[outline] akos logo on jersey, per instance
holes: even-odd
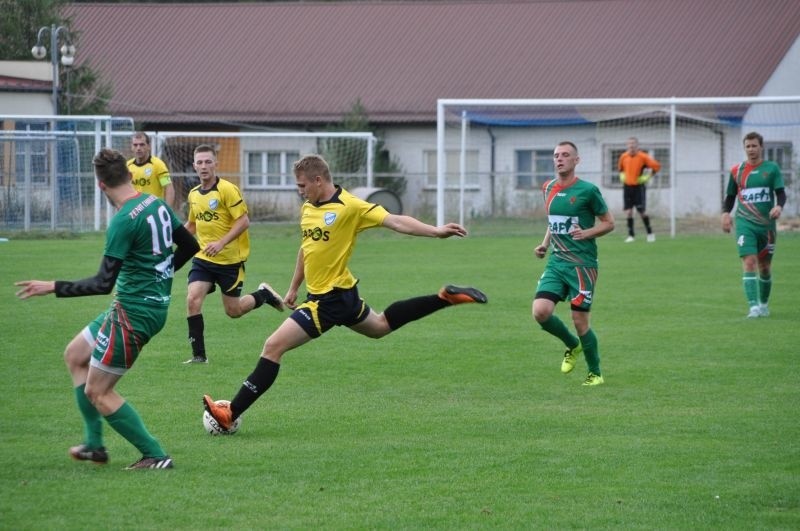
[[[215,198],[209,201],[209,208],[213,211],[206,211],[198,213],[195,218],[195,221],[199,221],[208,222],[215,221],[219,220],[219,214],[215,211],[219,205],[219,200]]]
[[[772,198],[769,189],[765,187],[761,187],[759,188],[746,188],[741,190],[739,200],[749,203],[754,203],[771,202]]]
[[[150,182],[149,176],[148,177],[144,177],[137,179],[133,179],[131,183],[135,186],[143,187],[145,186],[149,186]]]
[[[330,237],[330,231],[324,231],[319,227],[315,227],[311,229],[303,229],[303,239],[310,238],[314,241],[329,241]]]
[[[317,227],[313,228],[303,230],[303,238],[310,238],[314,241],[330,241],[330,231]],[[333,212],[326,212],[323,217],[323,220],[326,226],[330,226],[335,222],[337,215]]]
[[[551,234],[568,234],[571,229],[579,226],[579,221],[577,216],[567,216],[551,215],[547,217]]]
[[[199,221],[208,222],[215,221],[219,220],[219,214],[216,212],[212,212],[207,211],[198,213],[195,217],[195,221]]]

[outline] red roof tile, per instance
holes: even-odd
[[[72,4],[65,9],[80,33],[76,60],[91,62],[114,87],[111,113],[153,123],[220,122],[315,124],[338,121],[359,97],[373,122],[435,122],[436,98],[531,98],[756,96],[800,33],[800,11],[797,0],[774,0],[768,4],[751,0],[585,0],[581,1],[313,2],[186,4]]]

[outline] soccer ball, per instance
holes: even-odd
[[[212,417],[208,411],[204,410],[203,413],[203,424],[205,431],[211,435],[231,435],[236,433],[239,429],[241,422],[241,417],[237,418],[229,430],[223,429],[216,420]],[[214,403],[221,404],[228,404],[231,402],[227,400],[218,400]]]

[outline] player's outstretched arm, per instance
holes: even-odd
[[[461,225],[454,223],[449,223],[439,226],[435,226],[424,223],[410,216],[402,215],[390,214],[384,219],[383,226],[399,233],[420,236],[442,238],[448,238],[454,236],[463,237],[467,235],[466,229]]]
[[[122,260],[104,255],[98,271],[95,276],[76,281],[47,281],[31,280],[16,282],[15,285],[23,287],[16,294],[21,300],[34,296],[46,295],[50,293],[55,293],[57,297],[72,297],[107,294],[112,291],[122,266]]]

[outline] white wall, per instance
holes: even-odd
[[[51,115],[53,110],[52,101],[52,92],[29,92],[0,90],[0,114],[27,115]],[[0,61],[0,75],[18,78],[23,80],[52,81],[52,65],[47,61]]]
[[[11,115],[52,115],[53,106],[50,94],[43,94],[19,92],[10,92],[0,91],[0,114]]]
[[[798,37],[788,51],[772,75],[765,84],[759,96],[791,96],[800,94],[800,37]]]

